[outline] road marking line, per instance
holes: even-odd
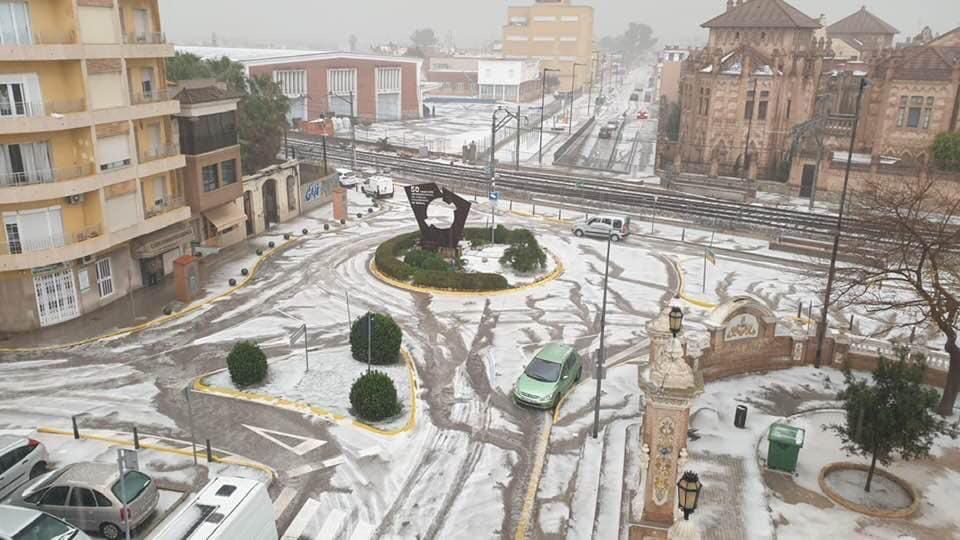
[[[273,504],[275,518],[278,520],[297,494],[297,490],[290,487],[284,487],[283,489]]]
[[[241,425],[266,439],[299,456],[302,456],[307,453],[326,444],[326,441],[306,437],[278,431],[276,431],[245,424]],[[302,442],[295,446],[291,446],[270,435],[271,434],[301,440]]]
[[[345,462],[345,459],[342,455],[322,461],[318,464],[307,464],[288,470],[286,474],[288,478],[294,478],[315,472],[321,470],[339,465]]]

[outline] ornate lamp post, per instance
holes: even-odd
[[[685,471],[680,479],[677,483],[678,495],[678,508],[683,512],[684,520],[688,520],[690,515],[696,510],[702,486],[697,474],[692,471]]]
[[[682,327],[682,323],[684,315],[680,307],[675,304],[671,309],[669,315],[669,328],[674,338],[676,338]]]

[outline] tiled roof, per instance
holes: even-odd
[[[871,13],[865,7],[827,27],[828,34],[896,34],[900,32],[897,29]]]
[[[806,15],[783,0],[747,0],[747,1],[700,25],[705,28],[789,28],[816,29],[821,27],[820,23]]]
[[[954,68],[960,64],[960,47],[937,47],[924,46],[905,49],[902,56],[887,58],[880,62],[877,72],[881,72],[892,63],[893,69],[893,78],[899,80],[926,81],[949,81],[953,78]]]
[[[176,95],[176,99],[183,104],[196,104],[213,102],[231,99],[238,99],[243,97],[241,93],[223,89],[217,86],[213,85],[209,86],[194,88],[182,88]]]

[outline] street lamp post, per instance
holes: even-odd
[[[759,107],[759,96],[757,92],[758,88],[758,79],[754,79],[753,100],[753,105],[750,110],[750,114],[748,120],[748,127],[745,140],[743,171],[742,179],[746,180],[749,174],[749,164],[751,157],[749,153],[749,148],[752,131],[752,126],[755,109]]]
[[[605,320],[607,297],[609,267],[609,263],[612,240],[612,233],[608,235],[607,242],[604,277],[600,325],[600,343],[596,361],[596,390],[592,436],[595,440],[598,436],[600,408],[600,400],[602,389],[602,382],[605,359]]]
[[[830,298],[835,274],[839,243],[843,224],[843,218],[845,202],[852,163],[852,158],[855,146],[855,140],[859,122],[863,94],[866,87],[871,83],[864,77],[860,83],[856,103],[855,114],[852,128],[843,184],[837,219],[837,224],[834,236],[825,292],[823,303],[820,323],[817,328],[817,344],[814,362],[814,367],[820,368],[822,359],[822,351],[828,320],[828,312],[830,305]]]
[[[692,471],[685,471],[677,483],[678,495],[678,507],[683,513],[685,522],[689,517],[697,508],[700,494],[702,489],[702,484],[699,480],[698,475]]]
[[[546,78],[546,74],[548,71],[559,72],[559,69],[544,68],[542,78],[542,89],[540,113],[539,140],[539,148],[538,155],[539,165],[542,165],[543,137],[544,116],[545,100]]]
[[[584,65],[580,63],[574,62],[572,68],[571,81],[570,104],[570,112],[568,126],[568,134],[572,134],[572,130],[574,110],[574,96],[576,85],[576,69],[578,66],[583,67]]]
[[[356,158],[357,160],[356,145],[356,120],[354,114],[354,94],[351,90],[349,94],[349,98],[330,92],[328,95],[342,100],[350,106],[350,113],[349,117],[351,124],[352,154],[351,166],[353,170],[356,170],[357,165]]]

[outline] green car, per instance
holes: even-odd
[[[580,357],[573,348],[563,344],[547,344],[534,358],[527,366],[518,380],[514,389],[513,396],[518,403],[539,408],[552,408],[556,406],[562,396],[569,391],[575,382],[580,380],[582,372],[582,365]]]

